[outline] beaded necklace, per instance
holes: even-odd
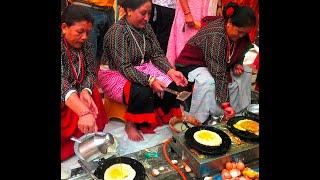
[[[81,84],[83,82],[84,78],[84,73],[85,75],[84,68],[84,61],[83,54],[82,50],[79,50],[78,55],[79,63],[79,67],[78,74],[72,60],[71,51],[70,53],[69,47],[65,38],[63,40],[65,48],[66,48],[66,52],[69,64],[70,64],[71,70],[75,80],[73,83],[73,85],[78,84],[76,83]],[[81,77],[80,74],[81,72]],[[80,76],[80,79],[79,77]]]
[[[143,52],[138,42],[132,32],[129,26],[130,25],[126,25],[126,26],[133,38],[142,56],[142,59],[140,63],[141,66],[144,62],[145,51],[146,45],[145,40],[145,36],[143,33]]]

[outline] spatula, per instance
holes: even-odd
[[[191,92],[185,91],[178,92],[178,91],[173,90],[169,88],[164,88],[164,90],[177,96],[176,99],[183,101],[185,101],[191,94]]]

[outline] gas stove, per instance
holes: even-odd
[[[213,155],[205,155],[200,153],[193,149],[189,148],[186,144],[184,136],[184,132],[177,134],[178,133],[173,134],[173,140],[170,144],[171,148],[182,157],[182,160],[186,162],[191,168],[194,173],[195,173],[197,177],[201,178],[201,177],[213,175],[218,173],[224,168],[226,162],[231,161],[241,161],[246,164],[260,161],[259,160],[259,142],[250,142],[240,141],[239,143],[239,139],[235,136],[226,128],[224,124],[220,123],[212,126],[219,129],[223,131],[228,134],[232,142],[230,149],[224,154],[215,156]]]

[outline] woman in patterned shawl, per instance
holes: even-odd
[[[176,67],[187,77],[189,82],[194,82],[194,89],[189,113],[197,118],[202,122],[206,120],[210,115],[217,116],[224,114],[227,120],[235,115],[235,111],[238,112],[250,104],[251,98],[251,69],[242,65],[245,54],[251,45],[250,40],[247,33],[255,26],[256,20],[253,10],[245,6],[241,6],[231,2],[224,7],[223,12],[223,17],[207,17],[202,20],[203,26],[198,33],[189,40],[180,54],[176,61]]]
[[[86,133],[104,130],[103,129],[107,121],[107,119],[100,95],[97,89],[94,85],[95,76],[93,64],[94,64],[93,48],[91,43],[87,43],[88,35],[92,28],[93,19],[89,13],[83,8],[79,6],[70,5],[64,9],[61,20],[61,28],[62,32],[61,45],[61,160],[64,160],[75,154],[73,148],[74,142],[69,139],[73,136],[79,137]]]
[[[99,70],[98,78],[102,89],[107,97],[117,102],[127,104],[127,109],[124,116],[126,126],[125,129],[129,139],[135,141],[143,140],[142,133],[154,133],[154,128],[168,122],[172,116],[181,116],[181,111],[179,107],[179,103],[174,95],[164,92],[164,87],[177,88],[173,86],[187,86],[187,81],[181,72],[177,71],[169,64],[167,59],[157,40],[155,35],[148,21],[150,17],[151,9],[152,5],[151,0],[124,0],[118,3],[126,10],[126,15],[111,27],[105,36],[104,45],[103,62],[109,66]]]

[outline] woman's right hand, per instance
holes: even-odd
[[[159,93],[160,93],[160,94],[164,92],[164,88],[166,87],[164,83],[159,80],[155,78],[155,79],[151,84],[151,88],[152,88],[154,92]]]
[[[88,133],[97,132],[98,130],[96,123],[96,121],[94,115],[91,113],[84,115],[79,117],[78,126],[79,130],[83,133],[85,134]]]
[[[244,70],[243,66],[240,64],[236,64],[238,65],[235,65],[234,69],[233,72],[234,70],[234,75],[239,76],[242,74],[243,74]]]
[[[96,105],[91,96],[87,90],[83,90],[80,94],[80,100],[90,109],[93,114],[96,119],[98,114],[98,109]]]

